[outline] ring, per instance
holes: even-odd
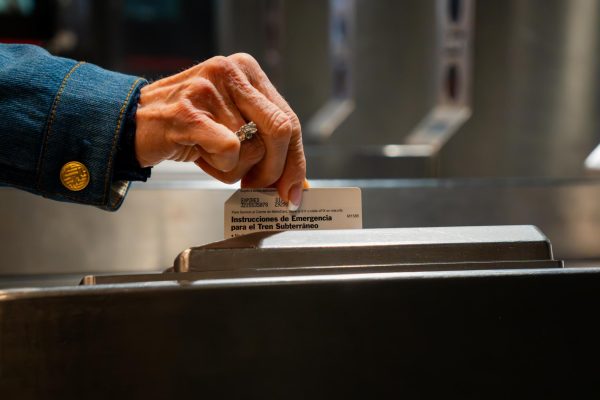
[[[235,132],[240,142],[251,139],[257,132],[257,127],[255,123],[251,121],[251,122],[248,123],[242,126],[239,130]]]

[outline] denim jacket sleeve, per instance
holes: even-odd
[[[0,44],[0,182],[57,200],[87,204],[114,211],[119,208],[130,185],[128,181],[113,180],[114,167],[118,142],[131,101],[144,83],[144,79],[105,70],[95,65],[52,56],[41,48],[29,45],[14,45]],[[84,189],[76,191],[68,189],[61,181],[61,169],[72,160],[81,163],[88,171],[86,178],[88,182]]]

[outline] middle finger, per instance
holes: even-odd
[[[253,180],[257,186],[267,187],[276,182],[281,176],[286,160],[288,147],[292,133],[292,125],[287,114],[252,85],[246,75],[231,61],[227,66],[227,72],[221,75],[219,83],[229,94],[231,98],[243,116],[248,120],[254,121],[257,125],[260,137],[264,145],[265,154],[261,161],[259,161],[253,169],[253,174],[257,177]]]

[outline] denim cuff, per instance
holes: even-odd
[[[145,182],[151,175],[152,167],[141,167],[137,159],[135,149],[136,125],[136,117],[137,107],[141,93],[139,90],[133,94],[129,104],[124,122],[124,127],[120,136],[117,151],[116,159],[114,167],[113,179],[118,180],[137,181],[141,181]],[[139,88],[145,85],[144,82]]]
[[[64,78],[53,101],[45,131],[38,169],[37,189],[45,196],[58,200],[69,201],[96,206],[103,209],[113,211],[119,208],[130,185],[129,181],[113,180],[113,173],[119,139],[124,126],[125,115],[132,99],[145,81],[144,79],[105,70],[94,65],[81,62],[74,65]],[[88,172],[86,179],[90,180],[83,189],[75,191],[68,188],[61,179],[61,171],[66,164],[74,161],[84,165]]]

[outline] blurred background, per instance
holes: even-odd
[[[302,120],[309,176],[314,186],[360,186],[363,190],[364,227],[382,227],[517,224],[537,224],[552,241],[557,257],[569,260],[567,265],[599,265],[600,256],[600,182],[591,153],[600,142],[600,0],[168,0],[0,0],[0,42],[37,44],[57,55],[89,61],[111,69],[155,79],[172,74],[215,55],[247,52],[256,57]],[[165,163],[154,169],[152,178],[147,184],[135,184],[121,210],[112,214],[84,206],[56,203],[8,188],[0,189],[0,273],[7,285],[26,284],[36,275],[62,282],[73,274],[159,270],[168,267],[180,250],[223,238],[223,203],[235,188],[215,182],[190,164]]]

